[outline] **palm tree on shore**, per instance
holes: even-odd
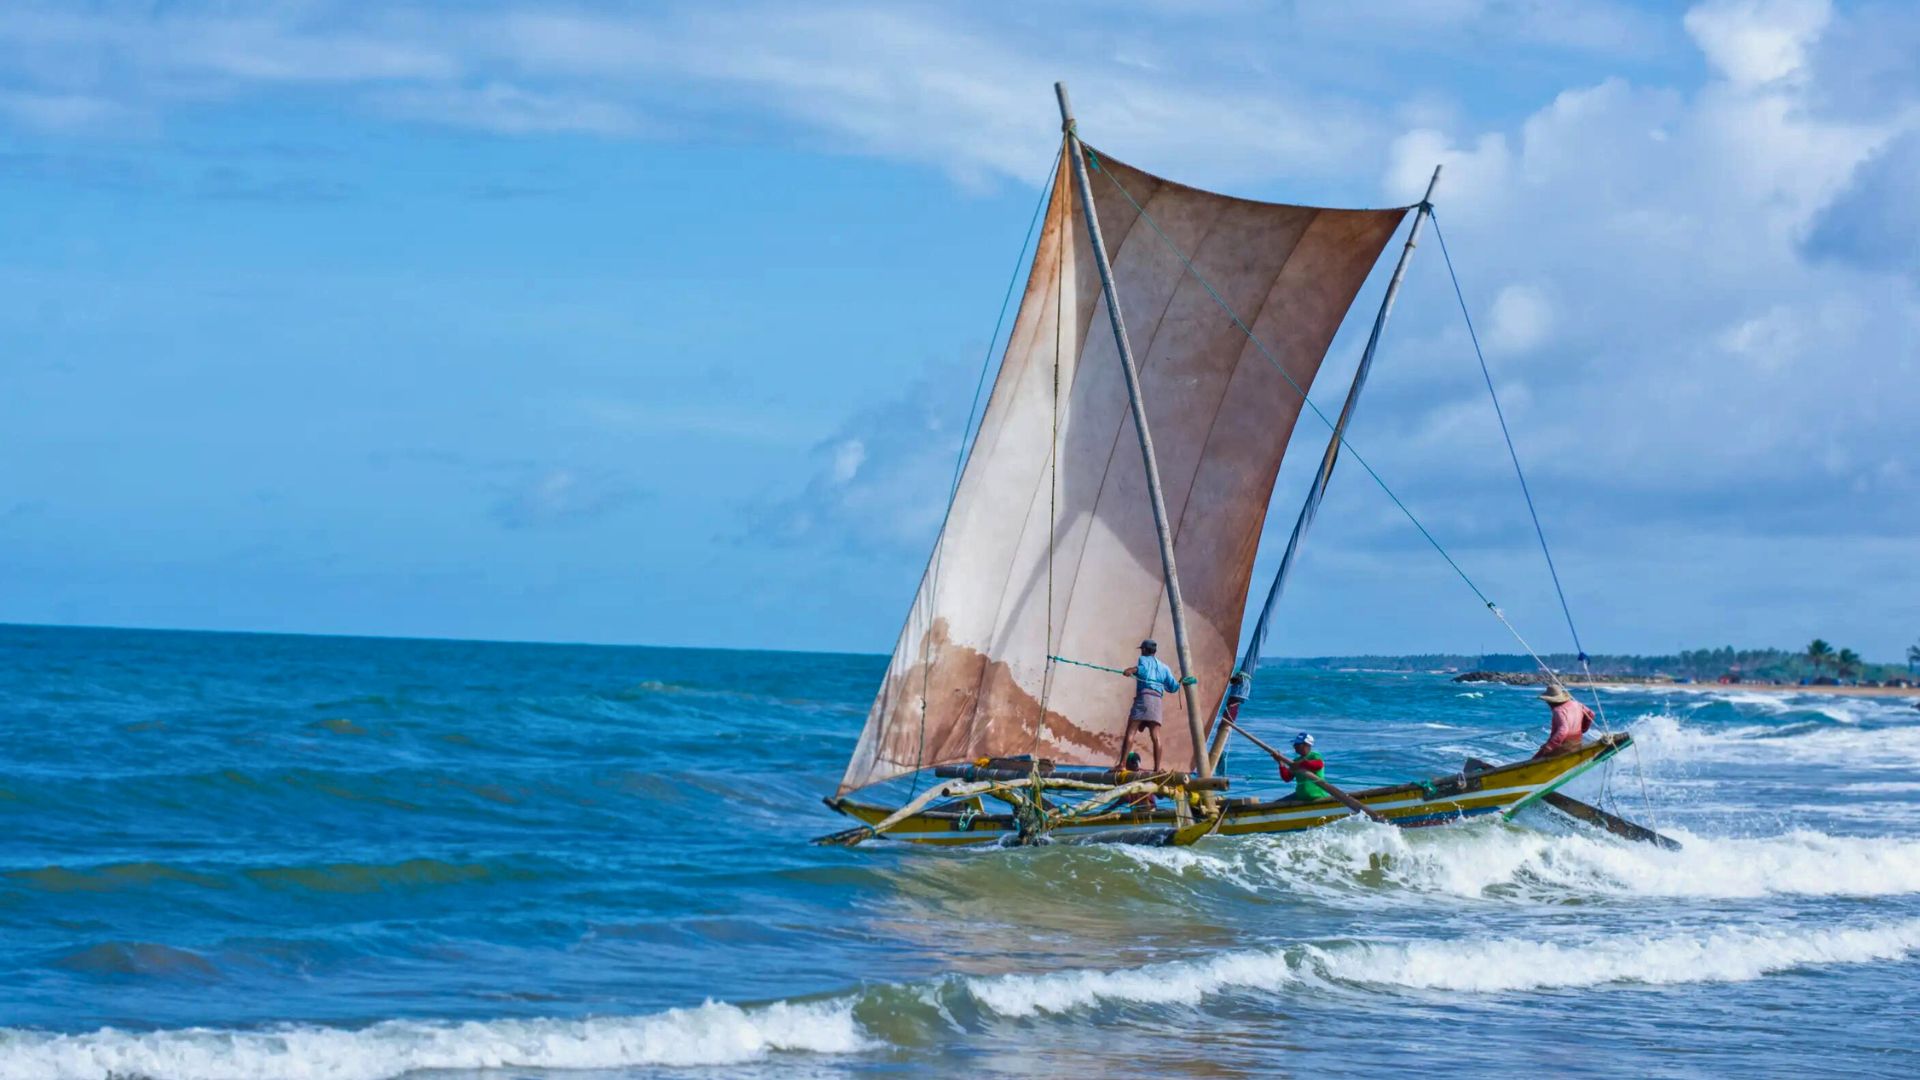
[[[1910,672],[1920,669],[1920,642],[1908,647],[1907,654],[1907,662]]]
[[[1824,639],[1816,638],[1808,646],[1805,653],[1807,659],[1817,674],[1834,660],[1834,650]]]
[[[1837,674],[1844,678],[1858,674],[1862,667],[1861,657],[1851,648],[1842,648],[1838,653],[1834,663]]]

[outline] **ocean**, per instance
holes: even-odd
[[[1533,809],[1512,825],[1487,822],[1405,831],[1355,821],[1293,836],[1211,839],[1193,848],[1072,847],[944,852],[878,844],[851,851],[806,843],[848,824],[819,803],[838,779],[886,660],[870,656],[77,629],[0,627],[0,1078],[257,1078],[783,1076],[1317,1076],[1391,1072],[1651,1076],[1920,1075],[1920,714],[1909,700],[1763,696],[1718,688],[1605,692],[1607,725],[1633,731],[1639,748],[1572,789],[1683,840],[1679,853],[1594,835]],[[1312,729],[1336,781],[1350,787],[1452,771],[1464,756],[1525,757],[1542,737],[1546,710],[1524,689],[1458,686],[1439,675],[1280,672],[1263,679],[1244,717],[1263,736]],[[1229,760],[1237,794],[1279,785],[1264,755],[1237,748]]]

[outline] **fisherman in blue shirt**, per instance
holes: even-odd
[[[1160,771],[1160,749],[1157,732],[1162,722],[1162,703],[1164,694],[1178,691],[1180,683],[1171,670],[1156,657],[1157,643],[1149,638],[1140,643],[1140,658],[1137,664],[1124,670],[1123,674],[1136,678],[1136,690],[1120,751],[1120,767],[1125,767],[1132,738],[1137,730],[1144,729],[1149,738],[1153,754],[1153,770]]]

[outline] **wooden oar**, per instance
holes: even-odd
[[[1558,792],[1549,792],[1542,797],[1542,801],[1576,819],[1626,839],[1652,844],[1670,850],[1679,850],[1683,847],[1679,842],[1650,829]],[[1494,768],[1492,764],[1470,757],[1466,762],[1467,768],[1482,771]]]
[[[1311,781],[1328,793],[1331,797],[1357,812],[1376,822],[1386,822],[1386,818],[1316,774]],[[1257,747],[1269,753],[1276,762],[1286,762],[1290,767],[1297,768],[1293,761],[1274,748],[1240,726],[1233,720],[1223,715],[1220,721],[1239,732]]]

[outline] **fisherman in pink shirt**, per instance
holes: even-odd
[[[1578,748],[1582,743],[1584,734],[1592,725],[1595,715],[1585,705],[1575,700],[1563,686],[1553,682],[1539,698],[1551,707],[1550,738],[1535,752],[1534,758],[1545,757]]]

